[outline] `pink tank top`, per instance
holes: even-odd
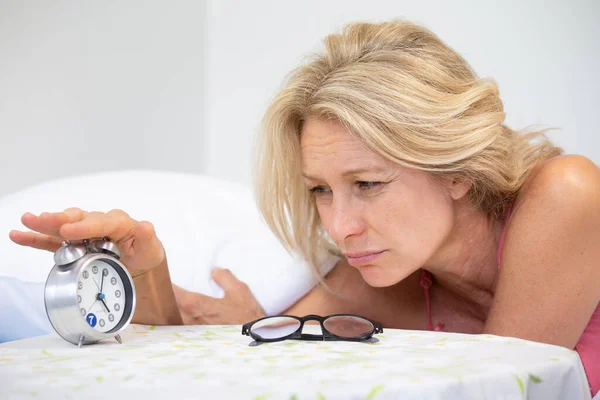
[[[592,394],[600,393],[600,303],[596,308],[578,342],[575,347],[575,350],[579,355],[586,373]],[[434,329],[432,322],[429,293],[429,289],[432,283],[432,274],[428,271],[422,269],[420,285],[424,288],[428,321],[428,329],[438,331],[444,330],[444,324],[439,321]],[[500,240],[498,252],[498,269],[500,266],[501,257],[505,234],[512,210],[512,204],[508,210]]]

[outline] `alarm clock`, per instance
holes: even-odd
[[[113,338],[122,343],[119,333],[125,329],[132,319],[135,309],[136,298],[133,280],[126,267],[120,260],[120,253],[116,244],[105,238],[78,242],[64,241],[54,255],[55,264],[50,272],[46,281],[44,294],[46,313],[55,331],[65,340],[80,347],[84,344],[93,344],[105,339]]]

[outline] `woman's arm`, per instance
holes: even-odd
[[[26,212],[22,217],[22,223],[32,231],[13,230],[9,234],[10,239],[20,245],[53,252],[60,248],[64,240],[76,241],[107,236],[118,245],[121,255],[121,259],[132,276],[136,290],[136,307],[132,321],[139,323],[161,325],[182,323],[170,280],[165,251],[150,222],[135,220],[122,210],[112,210],[107,213],[99,212],[89,212],[76,208],[70,208],[62,212],[51,213],[45,212],[37,216]]]
[[[395,286],[386,288],[374,288],[368,285],[357,270],[342,260],[325,278],[326,287],[320,284],[315,287],[282,314],[301,316],[311,314],[326,315],[338,313],[357,314],[377,321],[388,327],[414,329],[422,329],[426,326],[425,311],[421,306],[423,293],[418,283],[419,277],[416,273]],[[266,315],[252,294],[248,286],[241,282],[228,270],[214,269],[212,277],[224,290],[225,296],[222,300],[185,290],[173,284],[179,308],[185,324],[242,324],[257,319]]]
[[[283,314],[302,316],[309,314],[318,314],[324,316],[339,313],[346,313],[360,315],[380,322],[385,327],[407,329],[422,329],[426,326],[425,309],[420,307],[423,303],[423,292],[419,282],[419,271],[408,277],[399,283],[390,287],[376,288],[367,284],[357,270],[349,265],[346,261],[340,261],[336,266],[324,279],[326,286],[319,284]]]
[[[173,287],[171,281],[166,258],[166,256],[160,265],[137,276],[133,277],[136,293],[136,308],[132,319],[132,323],[146,324],[151,325],[182,325],[183,321],[175,297]]]
[[[498,284],[491,310],[484,329],[486,333],[516,337],[558,345],[573,349],[600,300],[600,195],[600,169],[584,157],[566,156],[546,162],[524,187],[519,199],[507,230]]]

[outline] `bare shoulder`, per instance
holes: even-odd
[[[600,168],[586,157],[575,155],[566,155],[547,159],[534,168],[524,185],[517,201],[518,204],[532,202],[545,204],[550,207],[554,206],[559,208],[568,207],[564,211],[578,211],[569,206],[583,207],[580,211],[586,211],[589,207],[598,209],[600,198]]]
[[[600,293],[596,283],[600,277],[600,246],[600,169],[585,157],[568,155],[552,158],[537,165],[530,174],[517,198],[506,234],[497,289],[485,329],[489,333],[519,337],[573,348],[600,299]],[[570,322],[567,326],[561,322],[566,314],[570,316]]]
[[[526,181],[515,203],[514,212],[507,231],[506,254],[528,254],[541,257],[551,249],[564,246],[568,242],[582,243],[594,236],[598,236],[598,228],[600,224],[600,168],[587,158],[575,155],[567,155],[553,158],[545,161],[536,166]],[[538,250],[541,254],[530,254]]]

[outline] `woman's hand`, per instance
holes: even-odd
[[[211,275],[213,279],[224,291],[224,298],[220,299],[188,291],[173,284],[175,296],[184,324],[189,325],[215,325],[242,324],[266,316],[266,314],[245,283],[240,281],[227,269],[214,268]]]
[[[62,212],[50,213],[45,212],[38,216],[26,212],[21,219],[22,223],[34,232],[26,232],[14,230],[9,233],[10,239],[17,244],[43,250],[54,252],[61,246],[62,241],[67,240],[78,241],[84,239],[107,237],[117,245],[121,254],[121,259],[133,277],[140,275],[160,265],[165,259],[165,252],[161,242],[156,236],[153,225],[149,222],[145,221],[140,222],[133,219],[122,210],[112,210],[107,213],[99,212],[87,212],[77,208],[70,208]]]

